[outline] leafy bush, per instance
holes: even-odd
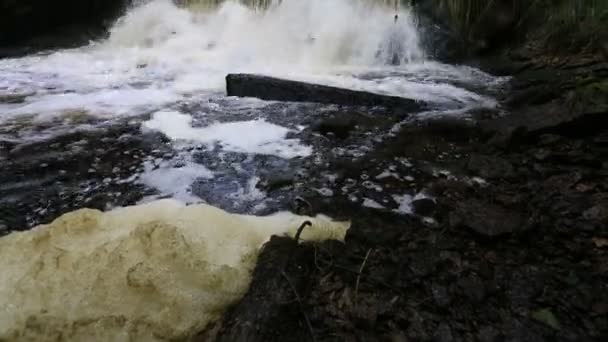
[[[435,13],[439,16],[446,19],[448,25],[462,36],[465,41],[472,42],[478,39],[488,38],[498,30],[507,31],[512,35],[522,38],[535,38],[541,40],[547,47],[574,48],[602,48],[601,44],[607,40],[608,16],[608,1],[604,0],[427,0],[432,3]]]

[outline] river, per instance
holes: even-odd
[[[206,203],[234,213],[260,215],[288,209],[297,197],[311,191],[327,198],[342,197],[367,207],[391,209],[402,215],[412,213],[408,203],[422,192],[395,193],[373,182],[384,178],[411,179],[399,169],[413,166],[405,159],[376,175],[361,175],[360,179],[348,179],[336,186],[335,160],[357,160],[365,157],[404,125],[441,116],[451,116],[466,119],[476,110],[500,111],[493,96],[505,81],[469,67],[436,62],[423,51],[416,18],[406,6],[397,9],[367,1],[331,0],[285,0],[263,10],[231,1],[213,7],[194,5],[180,7],[167,0],[141,1],[114,24],[107,38],[76,49],[52,51],[19,58],[0,60],[0,180],[1,234],[50,222],[63,214],[85,207],[111,211],[106,215],[75,212],[53,224],[53,242],[34,248],[28,235],[9,235],[6,263],[63,258],[57,251],[67,249],[66,263],[36,274],[27,273],[31,266],[12,267],[0,288],[18,302],[2,304],[11,310],[22,305],[24,316],[27,310],[50,309],[58,320],[66,319],[57,298],[72,293],[89,299],[69,273],[80,270],[98,304],[86,303],[81,319],[98,320],[93,311],[104,317],[99,324],[111,331],[104,338],[120,336],[122,329],[104,315],[123,313],[130,324],[153,324],[156,337],[180,339],[201,329],[246,289],[255,259],[247,259],[271,233],[293,231],[294,218],[288,216],[248,243],[247,234],[233,229],[241,218],[206,222],[206,233],[197,236],[197,224],[207,219],[195,206],[185,209],[184,204]],[[427,110],[419,113],[397,113],[381,108],[362,108],[302,103],[283,103],[225,96],[225,75],[238,72],[254,73],[410,98],[427,103]],[[198,279],[187,276],[196,257],[201,262],[226,263],[226,268],[213,269],[211,277],[229,283],[238,272],[238,287],[223,302],[207,305],[208,297],[217,295],[218,283],[205,283],[196,307],[187,300],[196,287],[186,285],[206,277],[207,267],[197,268]],[[121,270],[132,276],[133,264],[142,265],[141,277],[155,284],[177,282],[155,296],[105,292],[104,286],[120,291]],[[314,129],[325,116],[356,117],[369,125],[356,125],[350,137],[335,141]],[[167,304],[175,315],[195,315],[196,320],[167,321],[165,316],[144,317],[117,302],[105,303],[108,297],[125,296],[125,303],[141,303],[150,314]],[[42,289],[26,287],[21,294],[10,292],[30,276],[37,285],[49,281],[47,306],[26,299]],[[235,242],[238,254],[195,253],[174,257],[192,246],[204,250]],[[92,331],[63,331],[42,314],[40,324],[61,334],[88,334]],[[20,333],[19,320],[0,328],[0,336]],[[157,228],[183,229],[185,235],[171,233],[154,235]],[[158,244],[138,243],[144,234],[159,240]],[[135,340],[145,340],[150,336],[129,330]],[[163,295],[178,298],[171,305],[162,301]],[[171,269],[177,278],[156,276]],[[128,205],[145,204],[149,206],[119,209]],[[244,220],[239,229],[258,221]],[[150,264],[136,263],[145,255]],[[113,260],[122,260],[108,272]],[[45,234],[42,227],[31,234]],[[97,284],[99,277],[110,279]]]

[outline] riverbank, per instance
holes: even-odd
[[[395,208],[374,202],[366,208],[345,198],[306,197],[316,212],[353,219],[344,244],[330,242],[296,247],[284,238],[275,238],[263,249],[249,293],[228,313],[215,329],[202,335],[201,340],[250,341],[392,340],[481,341],[513,340],[532,341],[599,340],[608,334],[608,302],[603,299],[608,281],[608,185],[607,65],[601,55],[567,55],[559,57],[535,52],[526,46],[500,60],[485,61],[486,69],[514,75],[502,102],[507,110],[505,117],[486,119],[496,113],[476,113],[479,123],[450,118],[425,121],[403,127],[399,133],[361,161],[331,166],[340,176],[333,191],[349,185],[352,179],[362,182],[372,178],[380,187],[424,192],[429,196],[410,203],[413,216],[402,217]],[[409,178],[380,177],[386,169]]]
[[[508,83],[471,68],[417,60],[397,68],[376,66],[365,73],[342,69],[329,58],[320,60],[330,71],[325,75],[300,74],[304,79],[411,95],[431,105],[430,112],[361,107],[287,103],[230,98],[214,82],[244,63],[257,70],[281,66],[290,74],[294,65],[279,50],[288,50],[296,61],[315,60],[316,52],[342,54],[338,42],[352,42],[352,29],[377,43],[380,33],[361,25],[372,23],[394,26],[392,14],[353,12],[349,1],[341,1],[343,11],[318,10],[311,18],[331,23],[331,35],[317,37],[318,46],[283,35],[266,40],[266,32],[284,33],[285,22],[274,20],[288,13],[303,20],[288,23],[306,32],[313,22],[301,17],[300,1],[291,1],[293,10],[260,17],[267,21],[243,20],[244,7],[225,7],[234,25],[224,25],[223,17],[210,27],[164,3],[133,14],[113,31],[119,35],[97,46],[7,62],[1,70],[8,80],[0,105],[4,110],[0,132],[0,236],[50,222],[62,215],[85,207],[111,212],[161,198],[174,198],[186,203],[205,201],[230,212],[263,215],[287,209],[303,215],[323,214],[353,222],[344,242],[295,244],[293,239],[274,236],[261,253],[249,292],[214,325],[197,335],[200,340],[297,341],[322,340],[481,340],[599,340],[608,334],[607,272],[608,211],[606,103],[606,65],[599,49],[551,50],[536,40],[492,51],[497,56],[465,60],[492,73],[514,76]],[[192,284],[188,267],[172,267],[161,274]],[[49,314],[33,323],[42,328],[62,323]],[[154,35],[139,24],[165,17]],[[164,216],[168,227],[184,223],[182,214]],[[130,328],[118,313],[111,320],[126,333]],[[227,27],[237,32],[224,42],[215,40]],[[205,256],[181,259],[186,265],[206,263]],[[360,49],[378,44],[349,45],[353,59]],[[174,239],[174,249],[189,249],[187,240]],[[202,317],[207,307],[185,303]],[[165,250],[152,247],[141,252],[144,257]],[[193,61],[209,57],[214,63],[197,66]],[[351,13],[374,19],[353,22]],[[126,286],[149,286],[140,278]],[[169,293],[178,288],[159,280]],[[78,284],[69,269],[63,276]],[[160,263],[152,263],[150,270],[164,269]],[[106,297],[100,296],[99,307],[106,308]],[[263,36],[258,45],[245,42]],[[192,232],[203,221],[192,220]],[[116,271],[116,284],[125,285]],[[20,249],[10,255],[21,258]],[[120,303],[120,294],[110,296]]]

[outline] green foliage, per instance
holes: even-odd
[[[565,43],[566,47],[579,48],[586,47],[595,48],[608,38],[606,32],[608,25],[608,0],[427,0],[433,3],[435,12],[442,18],[446,18],[449,25],[467,41],[473,41],[494,30],[496,25],[507,25],[511,33],[523,37],[533,34],[548,45],[559,45],[563,48]]]

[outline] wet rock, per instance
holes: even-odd
[[[290,171],[285,171],[287,172],[273,173],[265,176],[256,186],[266,191],[271,191],[275,190],[292,185],[296,177],[295,173]]]
[[[594,143],[603,146],[608,146],[608,133],[604,133],[599,135],[593,140]]]
[[[544,134],[539,137],[539,144],[542,145],[551,145],[557,143],[562,138],[558,135],[552,134]]]
[[[408,338],[414,340],[414,341],[427,340],[429,339],[429,333],[424,327],[424,320],[418,312],[410,309],[409,315],[410,313],[409,324],[410,322],[407,332]]]
[[[537,321],[542,323],[556,330],[560,330],[561,328],[559,321],[557,319],[553,313],[550,309],[542,309],[532,313],[532,318]]]
[[[444,308],[448,307],[450,305],[451,301],[448,291],[446,287],[438,284],[434,284],[431,286],[431,290],[434,301],[439,307]]]
[[[583,213],[583,218],[590,221],[604,222],[608,222],[608,207],[605,205],[603,205],[599,204],[601,205],[596,205],[591,208],[587,210]]]
[[[18,93],[16,94],[0,94],[0,105],[1,103],[10,104],[16,104],[23,103],[28,96],[33,95],[31,94],[22,94]]]
[[[475,135],[475,125],[469,120],[465,120],[461,118],[447,117],[443,117],[441,118],[433,119],[424,124],[424,129],[432,134],[445,138],[450,141],[458,141],[462,142],[466,141]]]
[[[485,286],[481,279],[477,277],[473,276],[468,276],[470,277],[463,278],[458,281],[458,286],[462,291],[465,296],[470,300],[476,303],[481,303],[486,296],[486,291]]]
[[[398,331],[393,331],[388,338],[388,341],[395,342],[407,342],[408,340],[404,332]]]
[[[313,131],[317,132],[323,135],[327,135],[332,134],[338,138],[343,139],[347,138],[350,134],[353,129],[355,129],[356,124],[354,120],[345,116],[341,116],[337,117],[332,117],[320,120],[313,128]]]
[[[523,219],[519,213],[510,211],[502,207],[487,203],[474,199],[469,199],[458,204],[456,209],[450,216],[450,225],[454,228],[463,226],[482,236],[491,238],[500,236],[518,231],[522,229]]]
[[[417,252],[412,258],[409,265],[410,268],[415,275],[419,277],[424,277],[430,274],[435,270],[438,260],[438,255],[434,251],[428,250],[422,250],[424,251]]]
[[[299,340],[305,340],[309,338],[308,332],[304,329],[292,330],[290,323],[299,321],[301,316],[295,296],[294,291],[305,277],[297,273],[291,275],[286,269],[291,255],[291,263],[295,263],[304,256],[305,250],[296,246],[293,240],[286,238],[281,238],[274,236],[266,245],[258,261],[254,271],[254,278],[247,295],[243,298],[225,314],[222,321],[216,337],[216,341],[266,341],[275,340],[277,336],[291,336]],[[200,340],[208,340],[204,338]]]
[[[477,335],[479,342],[494,342],[498,341],[500,334],[498,330],[491,326],[485,326],[478,330],[479,331]]]
[[[551,154],[551,151],[544,149],[540,149],[535,152],[534,151],[534,156],[537,160],[542,161],[546,160]]]
[[[495,156],[487,156],[475,154],[471,156],[467,164],[467,169],[475,174],[487,179],[506,178],[513,176],[514,171],[513,167],[509,161]]]
[[[424,216],[428,216],[432,215],[435,210],[436,206],[436,201],[430,198],[424,198],[420,199],[417,199],[413,201],[412,202],[412,206],[414,211],[417,215]]]
[[[438,327],[433,337],[433,341],[440,342],[451,342],[454,340],[450,326],[446,322],[442,322]]]
[[[226,76],[227,96],[254,97],[265,100],[297,102],[311,102],[352,106],[372,106],[399,107],[400,110],[414,112],[424,108],[424,104],[414,100],[400,97],[383,95],[367,92],[334,87],[257,75],[251,74],[230,74]]]
[[[563,104],[559,102],[552,102],[545,105],[532,107],[499,119],[485,121],[480,124],[480,128],[485,134],[502,136],[505,141],[512,140],[515,134],[522,133],[527,136],[537,136],[543,134],[557,134],[571,136],[581,136],[590,135],[602,130],[608,122],[608,116],[604,114],[607,109],[608,104],[604,103],[590,105],[590,108],[582,108],[579,110],[564,108]]]

